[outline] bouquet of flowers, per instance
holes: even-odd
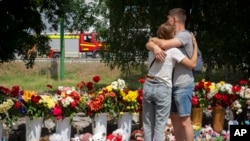
[[[204,79],[202,80],[201,81],[196,83],[194,88],[194,92],[193,93],[191,103],[192,101],[192,107],[203,108],[204,108],[208,107],[209,103],[208,102],[208,97],[209,95],[213,95],[216,91],[217,92],[215,89],[215,84],[209,81],[205,81]]]
[[[138,111],[140,107],[138,100],[139,91],[137,90],[130,90],[127,86],[124,80],[123,79],[119,79],[117,80],[112,82],[111,85],[112,91],[116,93],[117,94],[118,104],[117,108],[118,106],[117,112],[119,113],[124,112],[128,112],[133,113]]]
[[[53,96],[53,100],[55,104],[55,105],[52,109],[52,116],[59,120],[65,117],[73,117],[75,113],[79,112],[78,111],[78,107],[76,106],[80,105],[80,103],[81,97],[79,93],[75,88],[76,87],[71,87],[59,86],[57,91],[55,95]]]
[[[18,96],[18,99],[15,104],[15,108],[20,110],[21,114],[24,116],[28,116],[31,118],[45,117],[49,118],[50,112],[51,114],[51,109],[53,108],[55,104],[52,98],[49,94],[37,94],[37,92],[36,91],[24,90],[22,92],[21,90]]]
[[[250,88],[247,80],[241,80],[240,79],[239,84],[235,85],[232,87],[232,91],[237,97],[235,101],[233,102],[231,107],[232,109],[235,113],[237,115],[243,112],[243,108],[245,108],[249,107],[250,104],[247,103],[250,103]]]
[[[212,106],[221,106],[225,108],[228,106],[232,106],[231,105],[237,98],[237,97],[234,93],[233,95],[232,89],[232,85],[228,83],[223,82],[225,81],[220,81],[219,83],[215,84],[216,93],[209,94],[208,99],[209,97],[209,102],[211,105]]]
[[[9,89],[5,87],[1,86],[0,87],[0,120],[4,120],[5,119],[9,120],[10,119],[9,115],[9,111],[12,109],[14,104],[15,90],[16,87],[13,87],[12,90]]]
[[[99,88],[97,86],[98,82],[101,80],[100,76],[94,76],[93,79],[93,81],[90,81],[86,83],[83,81],[77,84],[77,87],[84,93],[85,97],[84,99],[86,100],[87,105],[86,107],[87,113],[89,116],[93,116],[98,113],[109,113],[113,115],[117,115],[115,114],[117,113],[115,109],[116,109],[117,102],[116,93],[113,92],[110,86]]]
[[[87,114],[91,116],[93,116],[97,113],[108,113],[114,116],[117,114],[116,110],[117,101],[116,97],[116,93],[113,92],[108,90],[107,88],[103,88],[103,89],[96,93],[89,95],[90,99],[89,98],[88,105]]]

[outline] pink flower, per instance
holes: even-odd
[[[56,104],[52,111],[52,115],[58,119],[58,120],[62,119],[62,110],[58,104]]]

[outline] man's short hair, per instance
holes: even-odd
[[[176,8],[169,10],[168,15],[172,16],[176,16],[179,20],[180,22],[185,23],[186,21],[186,13],[184,9],[180,8]]]

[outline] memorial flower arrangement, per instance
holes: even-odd
[[[1,86],[0,87],[0,120],[5,120],[5,119],[9,120],[10,119],[9,115],[9,111],[13,108],[14,102],[13,96],[14,96],[16,95],[12,93],[15,92],[15,87],[11,88],[13,89],[11,90],[8,88]]]
[[[208,96],[209,102],[211,106],[221,106],[225,108],[229,106],[231,106],[231,105],[237,98],[237,97],[232,91],[232,86],[233,88],[232,84],[227,83],[223,81],[219,81],[221,82],[215,84],[216,93],[212,93],[208,94]]]
[[[237,115],[243,112],[243,109],[249,107],[250,103],[250,88],[248,83],[250,83],[246,80],[241,80],[240,79],[239,84],[233,86],[232,89],[233,93],[237,96],[237,98],[232,104],[231,108],[235,113]]]
[[[89,98],[88,105],[87,114],[91,116],[93,116],[98,113],[108,113],[114,116],[117,114],[116,110],[117,101],[116,97],[116,93],[110,91],[105,87],[106,88],[101,88],[103,89],[96,93],[91,93],[93,94],[89,95],[90,99]]]
[[[205,81],[203,78],[202,80],[196,83],[194,87],[194,91],[193,93],[191,103],[192,101],[192,107],[200,108],[204,108],[208,107],[209,103],[208,102],[208,97],[209,95],[213,95],[213,94],[218,91],[215,88],[215,83],[209,81]]]
[[[120,90],[120,108],[122,108],[118,110],[121,112],[128,112],[133,113],[137,112],[139,108],[139,104],[137,100],[138,94],[137,90],[129,90],[123,89],[125,90]]]
[[[140,102],[141,99],[142,101],[142,89],[134,90],[130,90],[132,89],[128,88],[126,82],[122,79],[119,78],[118,80],[114,81],[111,83],[111,87],[112,91],[116,93],[117,95],[118,102],[117,109],[118,107],[117,111],[120,115],[121,114],[124,112],[134,113],[139,111],[141,107]]]
[[[85,98],[87,104],[86,109],[87,115],[92,116],[99,113],[109,113],[113,115],[117,114],[116,113],[116,110],[115,110],[117,102],[116,93],[113,92],[110,88],[110,86],[102,87],[99,88],[97,85],[101,79],[100,76],[96,75],[97,76],[93,76],[92,81],[85,83],[85,81],[82,81],[76,85],[84,94],[86,99]]]
[[[15,108],[19,110],[22,116],[28,116],[31,118],[36,118],[40,117],[49,118],[50,116],[51,110],[54,106],[55,104],[50,94],[37,94],[37,92],[35,91],[27,90],[23,90],[19,92],[18,98],[15,104]]]
[[[55,105],[52,109],[52,116],[59,120],[64,118],[65,117],[70,117],[72,118],[78,111],[78,107],[77,107],[80,103],[81,97],[79,92],[73,87],[59,86],[57,91],[55,95],[53,96],[53,100],[55,104]]]

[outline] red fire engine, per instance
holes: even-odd
[[[90,55],[88,53],[94,58],[96,58],[100,57],[100,48],[101,50],[104,46],[104,45],[99,39],[97,34],[95,33],[82,33],[78,34],[65,34],[64,37],[64,41],[65,57],[76,57],[80,58],[83,53],[86,53],[86,55]],[[51,48],[49,56],[49,58],[60,58],[60,34],[48,34],[51,40],[50,44]]]

